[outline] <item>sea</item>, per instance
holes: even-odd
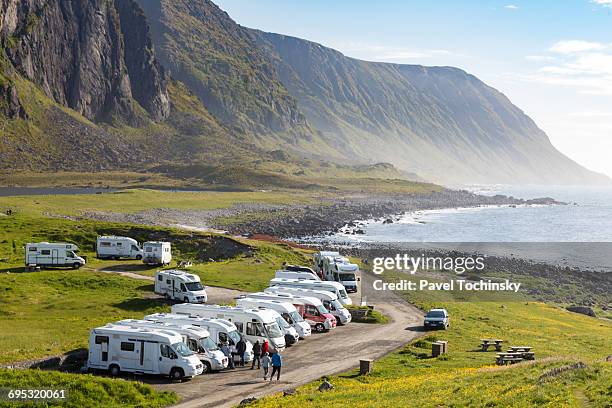
[[[549,197],[568,204],[564,205],[485,206],[474,208],[457,208],[409,212],[396,217],[393,223],[385,223],[381,220],[361,220],[364,234],[357,235],[340,232],[325,239],[341,246],[365,246],[389,243],[404,247],[486,252],[491,255],[511,256],[595,270],[612,270],[612,186],[519,186],[497,185],[473,185],[461,187],[479,194],[488,195],[502,194],[524,199]]]

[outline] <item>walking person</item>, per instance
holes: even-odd
[[[263,353],[269,353],[269,347],[268,340],[266,339],[264,339],[262,348],[261,352],[263,356]]]
[[[277,352],[272,355],[271,361],[272,365],[272,371],[270,377],[270,381],[272,381],[275,373],[277,374],[277,381],[281,380],[280,379],[281,370],[282,364],[282,357],[279,352]]]
[[[258,339],[253,346],[253,355],[254,353],[251,369],[252,371],[255,367],[256,361],[257,363],[258,369],[261,369],[261,365],[260,361],[262,348],[260,343]]]
[[[264,380],[267,380],[267,377],[270,365],[271,365],[271,359],[268,352],[264,352],[261,358],[261,362],[264,372]]]
[[[241,337],[237,344],[236,345],[236,351],[240,358],[240,366],[244,367],[245,365],[245,361],[246,343],[242,337]]]
[[[228,358],[228,369],[233,369],[235,368],[234,363],[234,359],[230,350],[228,342],[224,342],[219,345],[219,346],[224,355]]]

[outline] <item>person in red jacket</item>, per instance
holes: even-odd
[[[264,340],[262,348],[262,356],[265,353],[269,353],[269,345],[267,340]]]

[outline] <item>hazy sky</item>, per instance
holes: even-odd
[[[244,26],[301,37],[336,49],[349,56],[367,60],[429,65],[448,65],[463,68],[501,91],[536,121],[559,150],[589,168],[612,176],[612,0],[525,0],[521,1],[433,0],[213,0],[235,20]]]

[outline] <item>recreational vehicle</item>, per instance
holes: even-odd
[[[182,325],[190,325],[204,328],[210,332],[210,338],[218,345],[227,341],[233,353],[236,354],[236,345],[241,337],[237,330],[236,326],[230,321],[222,319],[212,319],[181,314],[165,313],[156,313],[144,317],[145,320]],[[253,358],[252,343],[245,339],[246,349],[244,357],[246,362],[250,362]]]
[[[130,259],[141,260],[143,257],[143,250],[135,239],[127,237],[113,236],[98,236],[96,243],[96,256],[100,259]]]
[[[254,299],[269,300],[273,300],[283,302],[288,302],[292,303],[298,312],[308,324],[318,332],[322,332],[333,329],[337,323],[336,318],[327,311],[321,302],[318,298],[303,296],[295,296],[287,293],[277,294],[259,292],[250,294],[247,296]]]
[[[152,374],[168,376],[175,381],[193,377],[202,373],[203,365],[196,355],[183,343],[182,338],[177,332],[167,330],[138,328],[126,326],[110,324],[105,326],[91,329],[89,343],[88,369],[97,369],[108,370],[112,376],[118,376],[122,371],[143,374]]]
[[[280,287],[276,286],[265,289],[265,293],[281,294],[286,293],[296,296],[316,297],[322,302],[324,307],[334,316],[339,324],[346,324],[350,322],[352,317],[350,313],[339,301],[335,293],[327,291],[298,288],[288,287]]]
[[[352,302],[347,293],[344,286],[338,282],[330,281],[319,281],[305,280],[289,279],[275,278],[270,281],[270,287],[276,286],[291,287],[319,290],[323,290],[335,293],[339,301],[344,305],[351,305]]]
[[[357,285],[359,269],[357,264],[350,263],[348,259],[341,256],[333,257],[327,256],[329,257],[323,257],[322,266],[322,273],[325,280],[339,282],[344,286],[347,292],[357,292]]]
[[[225,319],[231,321],[237,328],[242,337],[254,343],[258,340],[262,343],[265,339],[269,342],[269,347],[272,352],[284,350],[286,345],[283,333],[276,320],[278,314],[270,310],[259,310],[225,306],[193,304],[184,303],[172,306],[172,313],[200,316],[201,317]]]
[[[148,265],[160,265],[162,266],[169,265],[172,260],[171,249],[171,244],[168,242],[155,242],[151,241],[143,243],[143,262]]]
[[[254,299],[246,297],[236,299],[236,305],[239,307],[255,309],[266,309],[274,311],[278,315],[276,319],[279,326],[284,333],[286,345],[292,345],[298,342],[300,335],[290,322],[291,320],[287,311],[292,307],[299,316],[294,306],[288,303],[283,303],[279,302],[275,304],[274,302],[265,300]]]
[[[210,338],[210,334],[206,328],[190,325],[170,324],[170,323],[133,319],[127,319],[119,321],[113,324],[138,328],[161,329],[175,332],[181,335],[184,343],[193,351],[203,364],[203,373],[208,373],[225,369],[228,365],[228,359],[220,350],[215,342]]]
[[[76,245],[68,243],[54,243],[42,242],[40,243],[30,243],[26,244],[25,253],[25,265],[28,270],[37,267],[47,267],[51,266],[70,267],[77,269],[86,264],[85,258],[78,256],[75,252],[79,250]]]
[[[168,299],[180,300],[186,303],[207,303],[207,294],[202,284],[198,275],[189,273],[184,271],[172,270],[164,270],[156,272],[154,289],[155,293],[165,296]]]
[[[312,280],[320,281],[321,279],[314,273],[300,271],[278,270],[275,273],[275,278],[295,279]]]

